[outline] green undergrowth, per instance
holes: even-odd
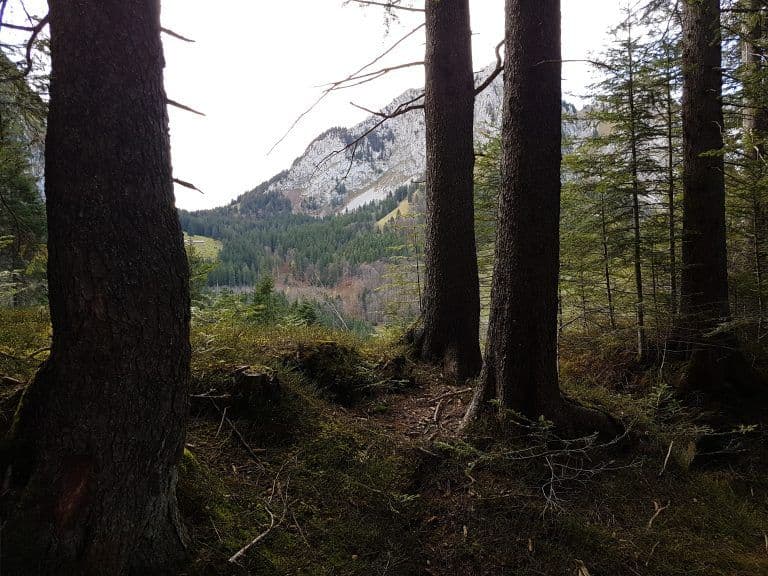
[[[214,415],[194,417],[191,423],[187,461],[196,465],[182,468],[180,487],[182,511],[192,522],[193,547],[197,555],[188,574],[362,574],[372,569],[385,570],[388,565],[399,574],[413,573],[406,551],[418,547],[411,525],[418,497],[408,491],[413,469],[416,465],[413,449],[369,426],[336,405],[329,404],[295,374],[282,373],[282,401],[272,406],[271,411],[280,412],[288,402],[290,411],[300,407],[303,417],[285,439],[266,438],[260,428],[268,414],[262,414],[260,420],[234,419],[219,430],[221,420]],[[236,563],[227,562],[239,549],[267,530],[267,535]],[[275,517],[275,527],[269,532],[271,514]]]
[[[179,506],[190,536],[190,560],[182,575],[486,576],[638,576],[762,576],[768,573],[768,447],[763,426],[745,419],[718,430],[702,422],[701,413],[677,399],[671,386],[677,366],[638,367],[626,346],[607,340],[591,347],[562,348],[561,376],[565,392],[580,403],[606,410],[625,424],[628,433],[614,442],[595,438],[561,439],[547,422],[519,422],[515,427],[480,427],[462,438],[446,428],[436,436],[409,429],[421,420],[433,421],[441,384],[438,372],[410,363],[388,340],[367,339],[318,328],[196,323],[193,327],[193,394],[214,396],[194,400],[178,487]],[[236,411],[225,399],[233,389],[233,371],[242,365],[273,373],[280,382],[280,397],[245,411]],[[0,327],[0,350],[21,359],[47,345],[47,319],[19,310],[16,328]],[[27,380],[36,365],[32,363],[8,375]],[[228,560],[253,541],[253,545],[233,562]],[[443,414],[455,397],[444,399]]]
[[[31,308],[0,308],[0,376],[8,376],[25,382],[32,377],[41,360],[45,358],[50,341],[50,322],[47,308],[41,307]]]
[[[339,402],[321,380],[347,377],[370,383],[402,376],[404,359],[387,345],[322,332],[287,333],[281,329],[274,339],[247,335],[221,354],[227,364],[262,362],[277,367],[285,389],[283,404],[269,410],[286,410],[295,426],[287,436],[267,438],[258,431],[275,414],[234,423],[250,443],[265,450],[255,462],[233,436],[212,452],[213,439],[221,422],[215,413],[196,419],[190,433],[191,448],[239,501],[255,504],[255,510],[235,508],[234,516],[244,518],[221,537],[203,522],[195,525],[198,556],[194,574],[421,575],[624,575],[665,576],[700,574],[724,576],[759,576],[768,573],[768,482],[764,431],[748,422],[735,422],[730,430],[713,430],[697,421],[697,415],[678,400],[667,382],[674,367],[645,369],[634,366],[631,354],[613,354],[603,348],[594,356],[563,359],[563,383],[568,395],[582,403],[611,412],[629,428],[626,436],[613,442],[590,437],[564,442],[544,421],[510,429],[500,436],[480,428],[464,439],[450,434],[429,438],[392,431],[381,423],[410,406],[407,400],[424,395],[424,378],[439,376],[418,366],[408,373],[417,380],[415,387],[374,389],[362,402]],[[264,501],[274,515],[285,517],[235,565],[225,559],[268,527]],[[729,441],[722,454],[702,454],[701,439],[721,435]],[[303,359],[307,350],[318,355],[319,370]],[[217,442],[227,435],[225,425]]]

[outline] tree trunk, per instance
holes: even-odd
[[[601,217],[601,229],[603,253],[603,263],[605,284],[607,299],[610,324],[612,330],[616,330],[616,324],[613,297],[613,293],[610,270],[610,262],[609,243],[605,204],[605,194],[601,193],[600,215]]]
[[[728,296],[724,171],[723,157],[717,153],[723,148],[723,129],[720,12],[719,0],[698,0],[694,2],[682,2],[683,22],[683,99],[682,103],[684,168],[683,263],[681,290],[681,316],[689,347],[695,347],[703,334],[730,316]]]
[[[489,408],[489,401],[497,399],[502,414],[512,409],[534,420],[543,416],[570,430],[607,428],[607,417],[579,408],[561,398],[558,380],[557,354],[561,137],[561,33],[559,0],[506,0],[506,55],[502,131],[502,157],[503,167],[489,326],[484,366],[464,424],[468,424]]]
[[[690,359],[680,381],[683,390],[705,393],[716,403],[729,402],[740,413],[743,407],[737,404],[745,397],[764,397],[764,385],[759,375],[741,352],[736,335],[728,330],[713,332],[720,324],[730,319],[727,261],[724,175],[724,160],[720,152],[723,147],[723,131],[720,11],[720,0],[698,0],[694,2],[683,2],[683,150],[684,168],[683,263],[681,289],[681,312],[677,332]]]
[[[14,506],[3,532],[3,575],[88,574],[111,575],[169,573],[184,554],[184,539],[175,501],[176,470],[184,445],[190,359],[188,269],[173,193],[158,0],[50,0],[52,76],[45,166],[48,221],[50,303],[53,332],[51,355],[26,393],[12,435],[24,457],[11,463]]]
[[[666,52],[666,80],[665,84],[666,92],[665,98],[666,116],[667,162],[667,186],[668,220],[670,278],[670,308],[672,319],[676,316],[678,309],[677,262],[676,208],[675,201],[676,192],[674,155],[675,151],[674,130],[673,68],[672,59],[670,53],[671,48],[667,47]]]
[[[442,365],[447,375],[460,379],[478,375],[482,361],[479,343],[480,297],[474,225],[473,190],[474,146],[473,141],[474,96],[469,7],[469,0],[427,0],[426,5],[426,92],[425,96],[427,173],[426,199],[425,288],[420,332],[417,342],[421,358]]]
[[[637,117],[635,87],[635,75],[631,23],[628,23],[627,53],[628,57],[628,100],[630,119],[630,137],[632,192],[633,244],[633,261],[636,299],[637,357],[642,363],[646,356],[647,341],[645,325],[645,304],[642,271],[642,243],[640,217],[640,189],[637,124]]]
[[[753,262],[757,294],[758,332],[762,332],[765,322],[763,247],[766,223],[765,210],[762,199],[765,174],[764,162],[768,132],[768,111],[759,99],[764,98],[765,84],[764,59],[766,55],[764,22],[766,4],[765,0],[747,0],[744,7],[751,12],[746,16],[747,22],[742,48],[742,65],[746,73],[746,78],[744,82],[745,104],[743,125],[745,155],[750,161],[751,172],[748,176],[751,186],[751,196],[753,248]]]

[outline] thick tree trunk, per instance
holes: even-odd
[[[730,319],[727,260],[724,173],[724,161],[720,151],[723,146],[723,129],[720,11],[720,0],[698,0],[694,2],[683,2],[683,151],[684,167],[683,262],[678,336],[690,358],[681,382],[683,390],[706,393],[712,401],[736,404],[744,397],[764,395],[764,387],[758,374],[740,351],[737,337],[729,331],[712,332],[722,323]]]
[[[747,22],[742,49],[742,65],[746,73],[744,90],[746,103],[743,122],[745,155],[751,161],[748,177],[751,183],[752,209],[753,262],[756,284],[758,315],[758,329],[761,333],[765,323],[764,278],[764,250],[766,218],[763,200],[764,191],[766,139],[768,135],[768,110],[760,99],[765,98],[764,94],[766,89],[764,62],[766,56],[765,41],[765,32],[766,4],[765,0],[746,0],[743,5],[750,13],[746,16]]]
[[[426,92],[425,97],[427,168],[427,194],[425,265],[425,290],[423,300],[422,325],[416,342],[421,358],[442,365],[447,375],[460,379],[478,375],[482,362],[479,341],[479,324],[480,306],[478,271],[474,228],[473,183],[474,150],[473,139],[474,95],[469,7],[469,0],[426,0]]]
[[[717,153],[723,148],[723,129],[720,14],[719,0],[682,1],[683,23],[683,100],[682,104],[684,169],[683,262],[681,289],[681,319],[686,330],[685,337],[694,349],[701,335],[729,317],[725,209],[724,166],[723,157]]]
[[[158,0],[50,0],[52,77],[46,151],[46,190],[48,215],[50,304],[53,329],[52,353],[27,392],[11,437],[26,457],[11,464],[14,505],[3,531],[2,563],[3,575],[91,574],[108,575],[169,573],[184,553],[184,540],[175,501],[176,467],[184,446],[190,356],[188,268],[173,196]]]
[[[502,414],[511,409],[535,420],[542,415],[569,430],[609,429],[607,417],[577,407],[561,397],[558,380],[557,351],[561,137],[561,33],[559,0],[506,0],[506,55],[502,133],[502,158],[503,166],[489,326],[484,366],[464,424],[468,424],[489,408],[489,400],[498,400]]]

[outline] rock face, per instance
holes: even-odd
[[[368,134],[355,146],[344,149],[376,125],[380,118],[372,116],[352,128],[332,128],[316,138],[290,168],[237,199],[230,205],[237,210],[249,195],[277,192],[289,199],[295,212],[320,215],[355,209],[368,203],[383,199],[399,187],[424,179],[425,163],[425,124],[423,110],[414,110],[386,122]],[[477,143],[481,143],[498,128],[501,116],[502,79],[500,75],[475,101],[475,134]],[[581,135],[592,128],[582,121],[565,121],[564,126],[565,135]],[[421,91],[411,89],[399,96],[384,111],[390,111],[417,98]],[[492,65],[477,74],[476,86],[494,70]],[[564,102],[564,112],[575,114],[576,108]]]

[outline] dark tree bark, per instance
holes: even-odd
[[[714,330],[730,318],[726,235],[724,161],[720,151],[723,147],[723,129],[720,8],[719,0],[682,1],[683,31],[683,94],[682,109],[683,131],[683,175],[684,197],[681,302],[678,337],[690,359],[680,381],[683,391],[703,392],[714,403],[728,403],[736,407],[743,398],[764,395],[764,386],[760,377],[741,352],[737,336],[729,330]],[[737,411],[743,415],[742,406]]]
[[[670,309],[673,319],[678,312],[677,249],[677,230],[675,197],[676,193],[675,173],[674,109],[673,84],[673,65],[669,47],[666,47],[665,96],[667,161],[667,186],[669,253],[670,277]]]
[[[52,353],[25,395],[12,434],[21,457],[11,464],[13,505],[3,531],[3,575],[92,574],[153,574],[169,572],[184,553],[184,539],[175,500],[176,469],[184,447],[190,357],[188,270],[179,221],[174,206],[158,0],[50,0],[52,76],[46,151],[46,188],[48,217],[50,304],[53,329]]]
[[[765,241],[766,216],[762,197],[761,182],[765,175],[766,141],[768,134],[768,111],[759,99],[764,97],[766,88],[764,60],[766,56],[765,35],[767,3],[763,0],[745,0],[744,7],[748,12],[746,16],[747,23],[742,44],[742,64],[746,77],[744,82],[745,102],[744,118],[743,122],[745,155],[751,162],[748,177],[752,183],[751,198],[752,220],[753,264],[756,283],[758,314],[758,328],[761,332],[765,323],[764,280],[763,246]]]
[[[695,342],[702,334],[730,316],[728,293],[725,204],[724,165],[722,156],[716,153],[723,148],[723,129],[720,12],[719,0],[682,1],[683,31],[683,97],[682,106],[683,128],[684,195],[683,214],[683,263],[681,287],[681,315],[689,341]]]
[[[474,149],[473,138],[474,96],[469,5],[468,0],[427,0],[426,5],[426,86],[425,101],[427,168],[427,191],[425,263],[426,274],[421,323],[416,341],[419,354],[424,359],[442,365],[447,374],[458,379],[476,376],[480,369],[482,361],[479,343],[479,284],[474,225],[473,188]]]
[[[511,409],[535,420],[542,415],[568,429],[607,428],[607,418],[575,406],[561,396],[558,383],[557,344],[561,138],[561,33],[559,0],[506,0],[506,54],[502,132],[502,188],[500,198],[489,326],[483,370],[464,424],[468,424],[489,407],[489,401],[497,399],[502,410]]]

